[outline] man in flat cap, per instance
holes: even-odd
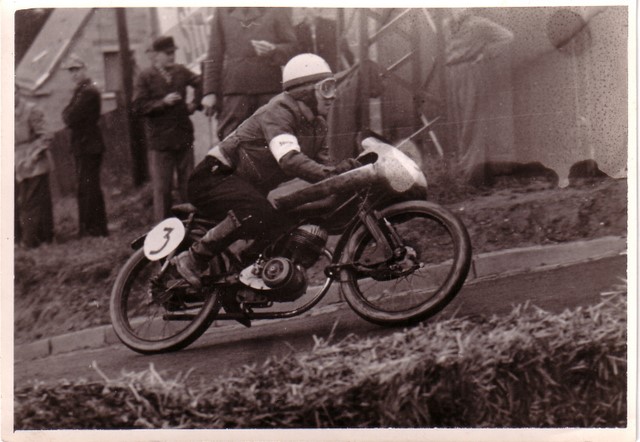
[[[135,111],[143,117],[149,155],[149,162],[153,188],[154,218],[159,221],[169,216],[172,203],[171,190],[174,171],[177,175],[179,195],[182,201],[186,201],[187,180],[194,166],[193,148],[194,130],[189,116],[197,109],[201,98],[201,84],[200,77],[181,64],[175,63],[175,52],[177,48],[172,37],[164,36],[156,39],[152,45],[153,66],[142,71],[137,78],[133,103]],[[194,101],[187,102],[187,86],[194,88]]]
[[[62,119],[71,132],[71,148],[74,155],[76,168],[79,230],[79,236],[108,236],[106,209],[100,182],[100,169],[105,146],[102,134],[98,124],[101,114],[101,94],[87,74],[86,63],[75,54],[71,54],[62,67],[69,72],[71,79],[76,86],[69,104],[62,110]]]

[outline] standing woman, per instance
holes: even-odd
[[[444,23],[446,43],[446,61],[450,118],[455,125],[456,133],[458,173],[468,184],[479,186],[487,184],[490,176],[488,165],[490,160],[497,157],[500,130],[495,115],[495,98],[496,90],[494,66],[497,57],[506,52],[514,37],[510,30],[486,18],[474,14],[467,8],[451,9],[451,15]]]
[[[71,101],[64,109],[62,113],[63,122],[71,129],[71,147],[75,158],[77,183],[77,192],[79,215],[79,236],[108,236],[105,205],[100,183],[100,167],[105,146],[98,122],[101,112],[101,98],[100,93],[87,75],[85,63],[75,55],[71,55],[63,67],[69,71],[72,80],[76,85]]]

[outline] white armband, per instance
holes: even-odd
[[[294,135],[288,134],[281,134],[273,138],[269,144],[269,148],[275,159],[279,162],[281,158],[285,156],[288,152],[295,151],[300,152],[301,150],[297,139]]]

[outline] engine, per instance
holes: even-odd
[[[290,234],[284,247],[285,255],[291,258],[295,263],[299,264],[305,268],[311,267],[319,258],[326,244],[328,236],[328,232],[320,226],[312,225],[302,225]]]
[[[289,234],[275,257],[260,260],[240,273],[240,280],[249,287],[260,290],[269,300],[277,302],[289,302],[294,301],[304,294],[308,283],[305,270],[313,265],[318,259],[322,253],[328,237],[327,231],[321,227],[314,225],[302,225]]]
[[[307,285],[307,280],[304,269],[287,258],[281,257],[276,257],[267,261],[263,268],[262,275],[262,279],[267,287],[274,290],[268,297],[275,301],[284,302],[293,301],[301,296],[306,291]]]

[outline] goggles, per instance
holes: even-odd
[[[337,83],[334,77],[330,77],[315,84],[315,88],[318,93],[322,97],[326,99],[330,99],[335,98],[337,91]]]

